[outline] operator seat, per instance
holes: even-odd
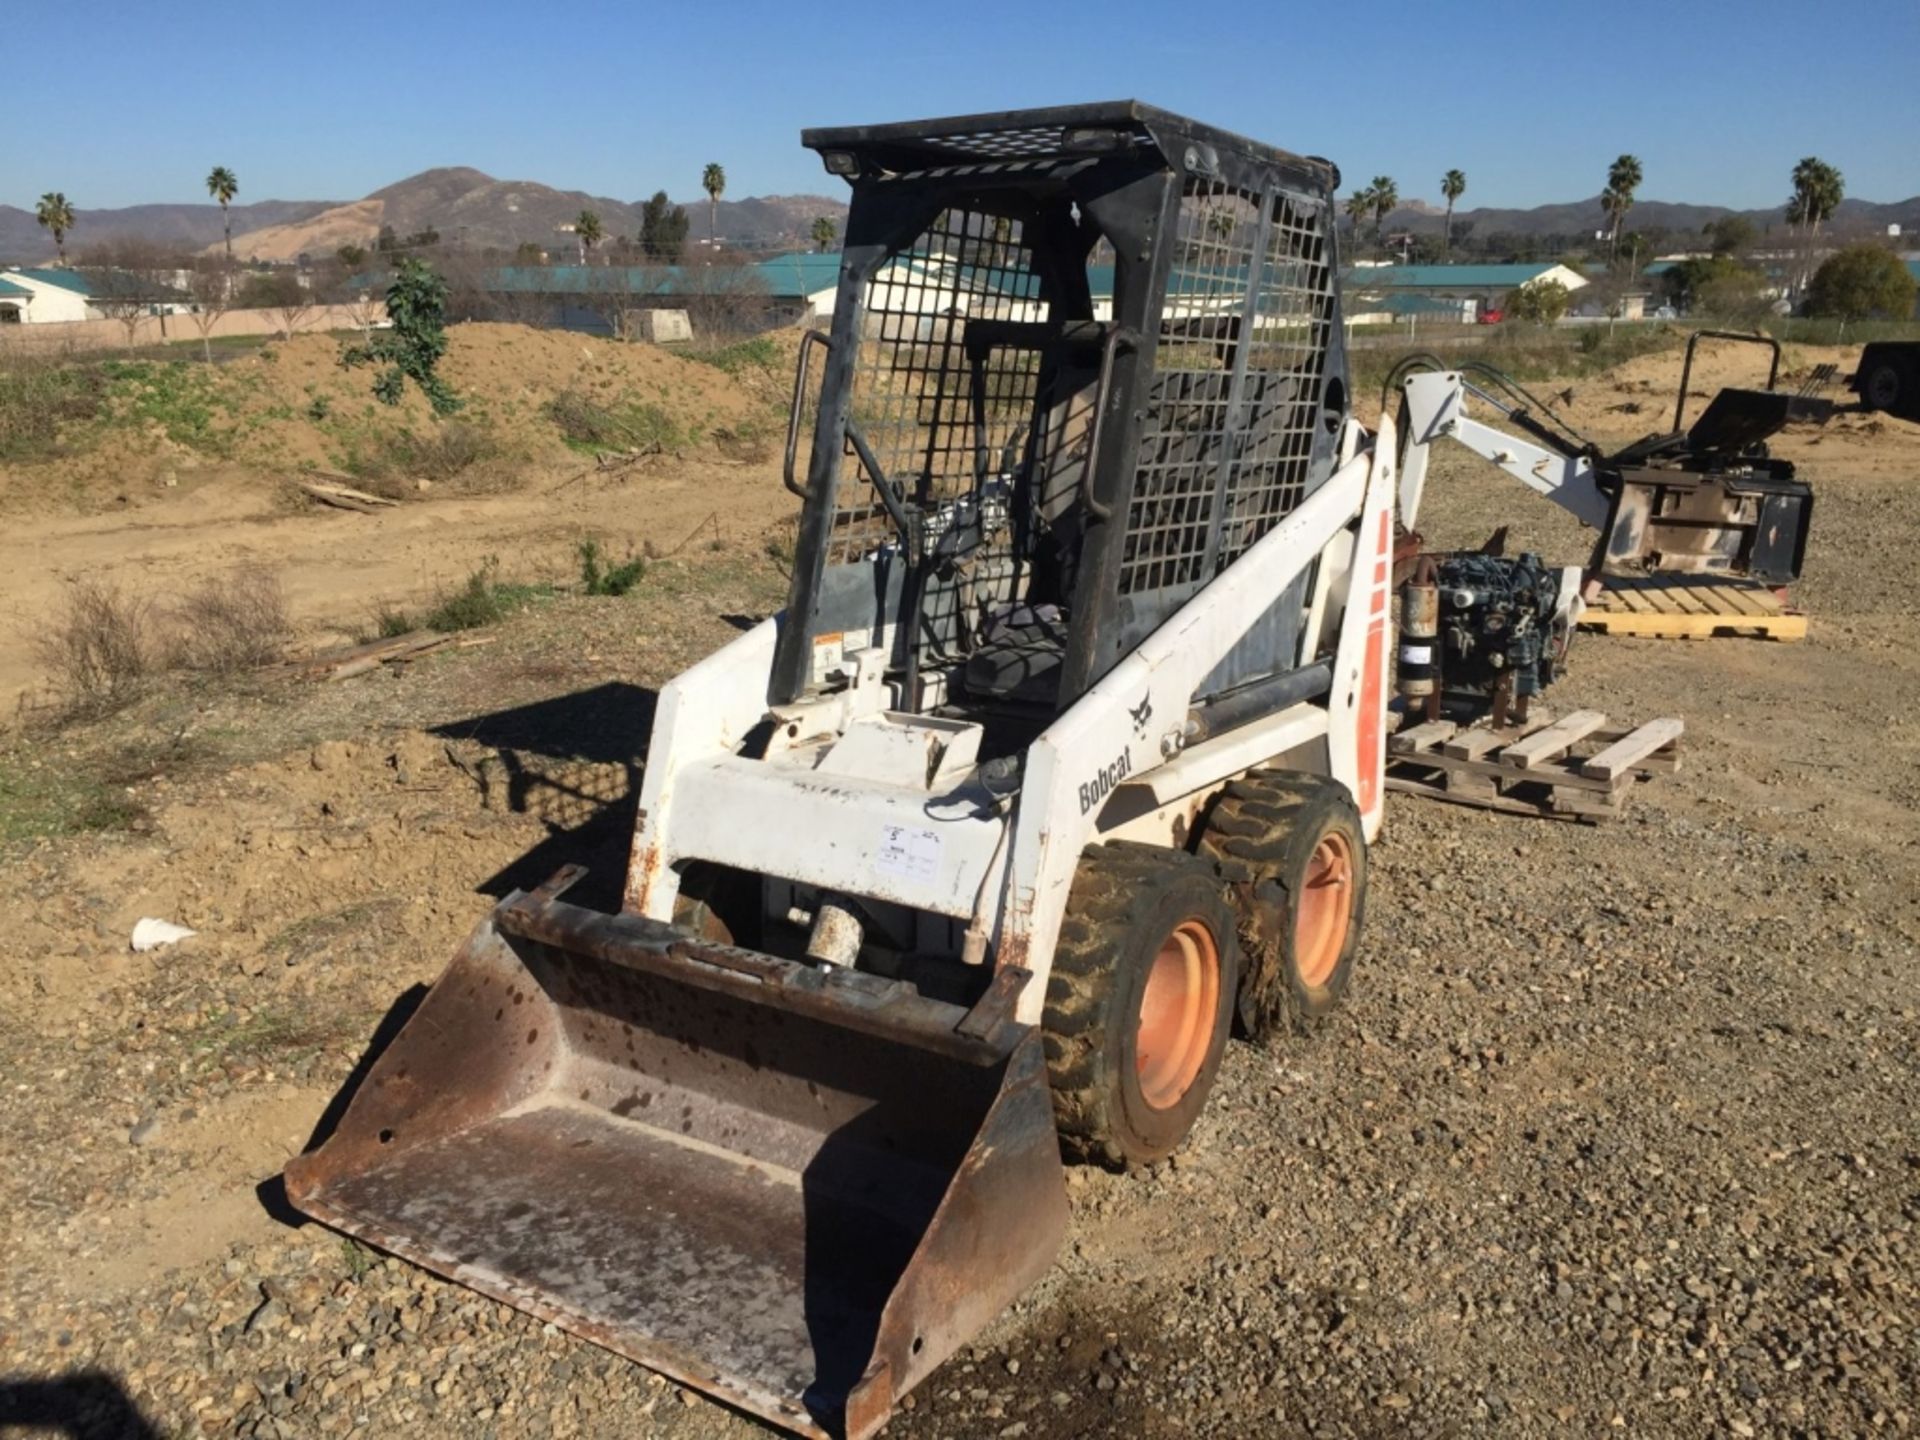
[[[1030,447],[1023,524],[1029,578],[1027,600],[989,618],[962,669],[961,686],[970,698],[1055,706],[1068,633],[1068,609],[1087,520],[1083,497],[1098,376],[1097,351],[1086,355],[1082,345],[1057,372],[1051,390],[1059,399],[1037,405],[1042,429]]]

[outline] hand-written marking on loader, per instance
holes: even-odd
[[[1079,785],[1080,812],[1084,815],[1109,795],[1116,785],[1130,773],[1132,768],[1130,747],[1126,747],[1118,757],[1100,770],[1088,781]]]

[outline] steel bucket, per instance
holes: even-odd
[[[1009,1018],[1023,972],[1007,971],[971,1012],[862,972],[821,969],[708,942],[654,921],[595,913],[559,901],[567,875],[538,892],[509,896],[477,929],[354,1094],[335,1132],[285,1172],[292,1203],[331,1226],[542,1318],[802,1434],[860,1437],[879,1429],[901,1396],[1048,1269],[1064,1232],[1067,1207],[1039,1034]]]

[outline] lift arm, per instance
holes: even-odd
[[[1514,408],[1464,379],[1458,371],[1424,371],[1408,375],[1402,383],[1407,412],[1407,443],[1401,466],[1399,498],[1402,524],[1411,529],[1415,525],[1424,487],[1431,443],[1448,436],[1497,465],[1530,488],[1562,507],[1590,528],[1601,529],[1607,524],[1612,502],[1598,484],[1593,458],[1585,454],[1569,454],[1489,426],[1467,414],[1466,397],[1471,394],[1510,418],[1518,418]]]

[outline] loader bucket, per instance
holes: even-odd
[[[896,1400],[1048,1269],[1066,1227],[1065,1191],[1038,1033],[1009,1019],[1020,971],[969,1012],[876,976],[804,965],[708,942],[633,915],[609,916],[561,903],[556,886],[508,897],[474,933],[354,1094],[335,1132],[285,1172],[293,1204],[320,1220],[797,1432],[862,1437],[881,1427]]]

